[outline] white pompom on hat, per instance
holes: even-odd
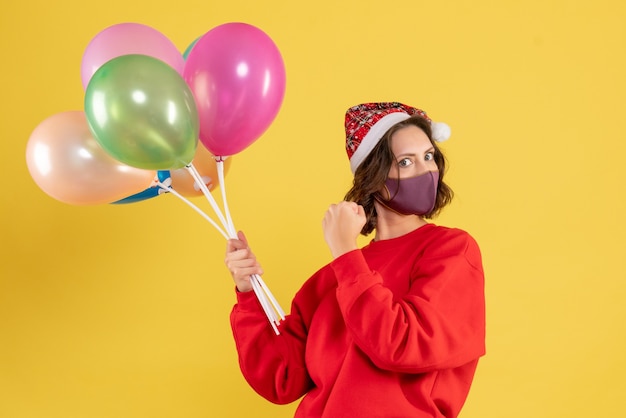
[[[427,115],[425,111],[397,102],[380,102],[359,104],[348,109],[345,116],[346,144],[346,149],[350,162],[352,172],[354,173],[359,165],[363,162],[389,129],[396,124],[417,114],[430,122],[433,140],[439,142],[445,141],[450,137],[451,131],[449,126],[442,122],[433,122]]]

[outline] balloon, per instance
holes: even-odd
[[[111,203],[116,204],[123,204],[134,203],[152,198],[158,196],[167,192],[167,191],[155,184],[154,185],[140,192],[127,197],[117,201]],[[170,178],[170,172],[166,170],[161,170],[163,171],[158,171],[154,183],[156,183],[156,179],[157,180],[162,183],[167,182]]]
[[[51,116],[40,123],[32,133],[27,143],[26,158],[28,169],[34,181],[45,193],[62,202],[78,205],[100,204],[109,203],[144,189],[151,184],[156,173],[127,166],[109,156],[92,136],[84,112],[80,111],[70,111]]]
[[[218,176],[215,158],[205,147],[200,144],[197,148],[196,154],[192,162],[193,166],[195,167],[207,186],[208,190],[212,191],[219,186]],[[170,172],[172,181],[172,188],[180,194],[186,197],[202,196],[204,194],[186,168],[181,168]],[[231,165],[232,157],[224,159],[224,175],[226,175]]]
[[[240,23],[229,23],[214,28],[199,38],[189,53],[184,67],[183,76],[195,96],[199,114],[200,132],[200,140],[210,152],[217,156],[233,155],[243,150],[261,136],[273,121],[283,101],[285,89],[285,67],[279,50],[270,38],[261,30],[248,24]]]
[[[113,59],[103,65],[93,76],[87,88],[85,96],[85,111],[87,119],[96,139],[107,152],[116,159],[128,165],[144,169],[165,170],[181,168],[193,160],[198,141],[198,117],[192,93],[180,75],[166,64],[159,60],[145,55],[125,55]]]
[[[151,56],[160,59],[169,65],[181,75],[184,67],[184,59],[174,44],[164,35],[155,29],[148,26],[136,23],[122,23],[108,27],[96,35],[89,43],[83,55],[81,65],[81,76],[83,86],[86,90],[89,81],[98,68],[111,59],[119,56],[131,54],[139,54]]]
[[[197,42],[200,38],[198,37],[190,44],[188,46],[184,52],[183,53],[183,59],[186,60],[190,52],[193,48]]]

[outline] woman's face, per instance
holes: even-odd
[[[416,126],[412,125],[400,129],[393,134],[391,138],[391,149],[396,158],[389,171],[389,178],[411,178],[425,173],[428,171],[438,171],[434,156],[435,150],[425,132]]]

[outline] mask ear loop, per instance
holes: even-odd
[[[386,191],[387,189],[387,194],[390,196],[388,200],[390,201],[394,199],[397,194],[399,193],[400,181],[400,175],[399,166],[397,162],[397,158],[394,154],[393,157],[393,164],[395,167],[397,171],[396,184],[396,190],[394,196],[391,196],[391,194],[388,189],[386,185],[385,186]]]

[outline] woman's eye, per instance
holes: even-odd
[[[434,153],[432,152],[428,152],[425,156],[425,161],[430,161],[434,160]]]
[[[411,165],[412,163],[412,161],[408,158],[404,158],[398,162],[398,165],[401,167],[406,167]]]

